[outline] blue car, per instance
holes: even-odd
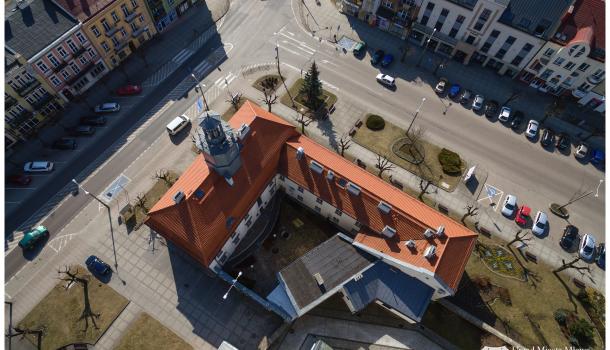
[[[392,54],[386,54],[383,58],[382,63],[381,61],[381,66],[383,67],[387,67],[393,62],[394,58]]]
[[[109,265],[94,255],[92,255],[87,258],[86,263],[87,267],[94,273],[103,276],[108,274],[112,271]]]
[[[602,150],[596,149],[597,150],[593,150],[590,162],[593,164],[599,164],[604,162],[605,156],[604,152]]]
[[[455,98],[457,97],[461,90],[461,86],[458,84],[453,84],[450,88],[449,93],[449,97],[451,98]]]

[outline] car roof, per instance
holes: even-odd
[[[531,210],[531,208],[525,205],[523,206],[522,207],[522,212],[525,216],[526,215],[530,214]]]
[[[512,195],[508,195],[506,198],[506,201],[512,204],[515,204],[516,202],[516,196]]]
[[[538,211],[536,215],[536,216],[539,220],[540,221],[547,221],[547,217],[546,213],[542,212],[543,211]]]
[[[186,121],[180,116],[178,116],[175,118],[167,124],[167,128],[172,129],[173,129],[179,126],[182,123]]]

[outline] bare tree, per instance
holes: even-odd
[[[340,154],[343,158],[346,150],[347,150],[351,147],[351,143],[352,143],[351,139],[348,134],[343,134],[338,141],[338,143],[337,147]]]
[[[72,283],[79,283],[83,287],[84,299],[84,309],[81,315],[79,320],[85,320],[85,327],[83,330],[84,333],[89,327],[89,319],[90,319],[95,329],[99,329],[96,322],[100,315],[99,313],[94,313],[91,308],[88,291],[88,285],[89,281],[88,276],[79,276],[80,271],[77,267],[75,272],[71,272],[70,268],[64,267],[64,270],[59,270],[58,273],[66,275],[60,279],[68,282],[65,288],[66,290],[70,287]]]
[[[143,192],[139,192],[141,193],[138,193],[135,199],[136,203],[136,206],[138,206],[144,210],[144,211],[148,211],[147,206],[146,208],[147,200],[147,199],[144,193]]]
[[[265,88],[263,89],[263,93],[264,97],[260,100],[262,101],[267,105],[269,113],[270,112],[272,111],[272,105],[276,104],[277,99],[277,95],[274,90],[270,90]]]
[[[576,266],[575,264],[580,261],[581,261],[581,257],[576,257],[574,260],[567,262],[563,259],[562,260],[562,265],[558,268],[552,271],[555,273],[568,269],[575,269],[580,271],[584,270],[588,272],[590,272],[590,267],[588,266]]]
[[[435,193],[431,191],[428,191],[429,187],[429,186],[433,184],[433,181],[430,179],[421,178],[420,181],[419,188],[420,186],[420,191],[418,195],[418,199],[423,202],[423,197],[428,194]]]
[[[169,171],[165,169],[158,169],[153,176],[153,180],[163,180],[168,186],[172,186],[174,182]]]
[[[381,178],[382,178],[384,172],[393,170],[396,166],[390,162],[386,156],[384,156],[377,154],[375,167],[379,170],[377,176]]]
[[[522,94],[522,90],[512,90],[511,94],[509,96],[502,104],[504,106],[513,101],[518,99],[521,95]]]
[[[301,133],[304,135],[306,135],[305,131],[305,127],[306,127],[311,124],[313,120],[303,113],[297,113],[297,117],[295,117],[296,122],[301,125]]]
[[[514,238],[505,245],[509,247],[514,243],[518,241],[522,243],[532,240],[532,237],[530,237],[531,232],[529,231],[518,230],[515,234]]]
[[[479,207],[475,204],[477,203],[470,203],[465,206],[465,208],[466,212],[464,214],[461,219],[461,222],[465,225],[466,225],[465,220],[467,219],[466,218],[478,215]]]
[[[239,108],[239,106],[242,96],[242,94],[240,93],[233,94],[229,91],[228,90],[229,98],[226,102],[229,102],[232,106],[236,112]]]

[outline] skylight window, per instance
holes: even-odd
[[[319,174],[322,174],[324,168],[321,164],[314,160],[313,159],[310,163],[310,169],[315,172]]]

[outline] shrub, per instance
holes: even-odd
[[[377,115],[371,115],[367,118],[366,123],[367,127],[372,130],[376,131],[381,130],[385,127],[385,122],[383,118]]]
[[[444,147],[438,155],[438,160],[442,167],[444,173],[451,175],[456,175],[461,172],[461,168],[462,162],[458,154],[447,149]]]
[[[500,287],[498,290],[500,300],[506,305],[509,306],[513,305],[512,304],[509,291],[507,288]]]
[[[581,318],[576,321],[569,326],[570,335],[578,340],[578,346],[583,347],[588,347],[592,344],[594,335],[593,326],[586,320]]]
[[[477,276],[472,279],[473,283],[477,286],[478,289],[484,291],[488,291],[491,287],[491,283],[489,278],[484,276]]]
[[[559,309],[554,312],[554,317],[557,322],[562,326],[564,326],[566,325],[568,313],[567,310],[563,309]]]

